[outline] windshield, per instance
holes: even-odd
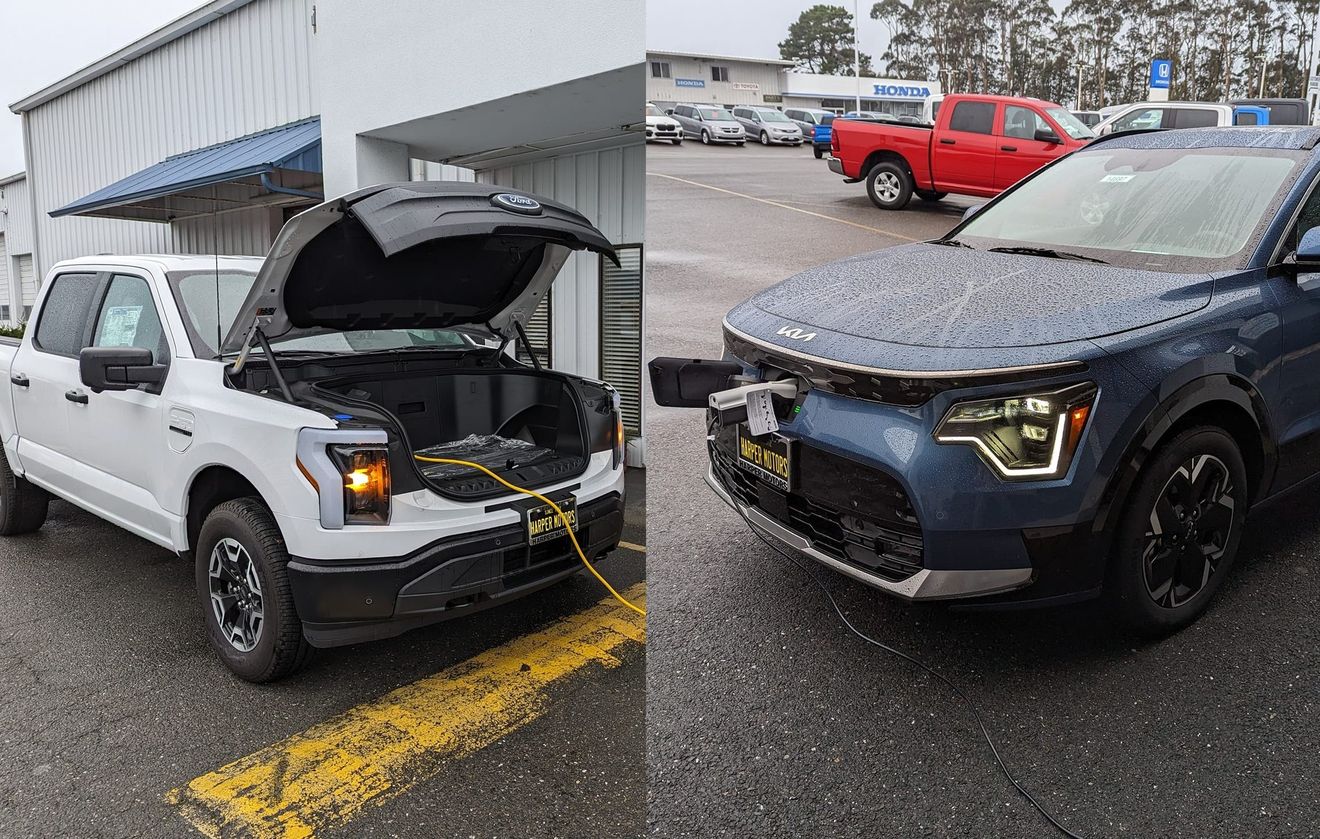
[[[1214,149],[1128,149],[1103,146],[1092,151],[1080,151],[1044,169],[976,215],[954,235],[977,248],[1029,245],[1074,252],[1113,263],[1151,270],[1187,271],[1244,266],[1246,257],[1240,256],[1296,167],[1297,152]]]
[[[224,271],[173,272],[169,274],[170,283],[196,355],[200,358],[212,358],[218,355],[218,348],[234,321],[256,278],[255,273]],[[436,329],[392,329],[332,332],[316,335],[271,339],[272,350],[285,350],[337,352],[365,352],[416,347],[446,347],[475,346],[476,341],[456,331]]]
[[[1051,107],[1045,109],[1047,113],[1063,131],[1067,133],[1069,137],[1075,140],[1094,138],[1094,134],[1089,127],[1068,111],[1060,107]]]
[[[664,112],[659,108],[652,104],[647,104],[645,110],[645,116],[665,116]]]
[[[771,122],[784,123],[790,121],[783,113],[776,110],[758,111],[764,122]]]
[[[733,117],[728,110],[721,108],[699,108],[698,111],[703,119],[717,121],[732,121]]]
[[[835,115],[831,114],[824,114],[819,117],[819,124],[824,125],[829,125],[835,120]]]

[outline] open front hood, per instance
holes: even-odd
[[[481,324],[505,335],[515,322],[526,322],[539,304],[571,251],[586,249],[618,260],[610,243],[585,217],[565,205],[493,185],[430,181],[372,186],[310,208],[285,223],[221,347],[224,353],[240,351],[255,318],[268,338],[364,329],[439,328]]]

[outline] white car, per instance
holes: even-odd
[[[645,109],[645,137],[646,141],[667,141],[675,145],[680,145],[682,141],[682,129],[676,120],[666,114],[654,104],[647,102]]]
[[[1092,129],[1097,137],[1118,131],[1185,128],[1198,128],[1234,125],[1233,106],[1220,103],[1171,101],[1167,102],[1145,102],[1128,105],[1107,116]]]
[[[616,548],[623,521],[623,439],[616,392],[604,383],[520,363],[510,352],[564,262],[575,249],[615,256],[611,244],[582,215],[564,205],[489,185],[419,182],[369,187],[307,210],[285,224],[268,257],[98,256],[58,262],[45,277],[26,336],[0,344],[0,358],[11,383],[0,398],[0,536],[39,529],[52,494],[194,561],[197,591],[212,646],[232,672],[249,681],[272,681],[298,668],[310,649],[385,637],[535,591],[583,568],[557,515],[541,502],[509,490],[474,468],[419,461],[415,455],[472,461],[557,502],[571,521],[588,558]]]

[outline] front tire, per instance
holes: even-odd
[[[311,654],[292,598],[287,571],[289,557],[282,537],[270,511],[259,498],[249,497],[224,502],[211,511],[203,524],[195,551],[195,574],[197,589],[210,644],[226,666],[236,675],[251,683],[275,682],[299,669]]]
[[[710,136],[707,130],[703,129],[700,135],[700,140],[703,145],[710,145]]]
[[[1124,512],[1106,586],[1116,616],[1130,628],[1145,635],[1166,635],[1191,623],[1203,613],[1222,584],[1237,553],[1248,504],[1246,471],[1241,454],[1233,438],[1217,427],[1201,426],[1183,432],[1156,451],[1136,483]]]
[[[866,183],[868,196],[876,207],[887,210],[901,210],[908,204],[913,193],[913,185],[912,180],[905,167],[889,161],[876,164],[868,173]]]
[[[0,536],[19,535],[34,532],[42,526],[47,516],[50,497],[47,492],[15,474],[8,463],[6,456],[0,451]]]
[[[671,140],[671,143],[676,146],[681,145],[683,139],[679,138],[675,138]]]
[[[766,146],[770,145],[770,139],[768,133],[765,131],[760,131],[759,139],[762,145]]]

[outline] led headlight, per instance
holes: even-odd
[[[335,445],[329,449],[343,476],[344,520],[346,524],[387,524],[389,520],[391,490],[388,451],[385,446]]]
[[[938,443],[971,445],[1000,477],[1015,480],[1037,480],[1061,477],[1066,473],[1085,429],[1098,391],[1094,383],[1082,383],[1054,391],[963,402],[954,405],[937,427],[934,436]]]

